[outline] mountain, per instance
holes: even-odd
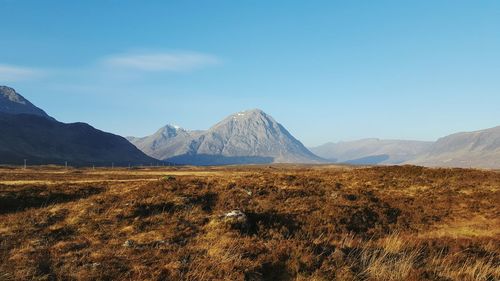
[[[355,164],[412,164],[426,166],[491,168],[500,168],[500,125],[493,128],[471,132],[465,132],[453,134],[439,139],[434,142],[403,140],[392,140],[364,139],[355,141],[332,143],[328,143],[317,147],[309,148],[312,152],[321,157],[335,162]]]
[[[57,121],[35,106],[18,94],[13,89],[6,87],[0,87],[2,89],[0,113],[0,164],[22,164],[25,158],[31,164],[63,164],[67,161],[71,165],[79,166],[84,165],[108,166],[112,165],[121,166],[154,163],[158,161],[146,155],[128,142],[125,138],[98,130],[85,123],[78,123],[66,124]]]
[[[471,167],[494,168],[500,168],[500,125],[493,128],[471,132],[465,132],[453,134],[439,139],[431,145],[427,152],[407,162],[408,163],[427,166]]]
[[[12,114],[29,114],[41,116],[47,118],[51,118],[46,112],[39,108],[34,105],[18,93],[12,88],[5,86],[0,86],[0,112]]]
[[[183,154],[189,151],[189,145],[192,139],[204,132],[202,131],[189,131],[174,125],[166,125],[152,135],[143,138],[127,137],[127,139],[146,154],[159,159],[166,159],[173,156]]]
[[[144,152],[152,157],[180,164],[208,165],[262,163],[320,163],[324,160],[315,155],[296,139],[280,124],[261,110],[256,109],[232,114],[206,131],[190,131],[168,125],[162,128],[152,135],[144,138],[128,138],[131,142]]]
[[[355,164],[397,164],[402,163],[414,158],[427,150],[433,142],[404,140],[382,140],[373,138],[334,143],[327,143],[317,147],[309,148],[312,152],[321,157],[337,162]]]

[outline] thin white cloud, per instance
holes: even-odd
[[[0,82],[13,82],[38,78],[43,75],[44,72],[42,70],[34,68],[17,66],[12,65],[0,64]]]
[[[219,64],[220,60],[214,56],[205,54],[190,52],[164,52],[160,53],[152,53],[130,54],[117,55],[111,56],[103,60],[105,66],[117,69],[134,70],[152,72],[184,72],[191,71],[213,65]]]

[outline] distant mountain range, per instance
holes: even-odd
[[[383,140],[371,138],[361,140],[333,143],[327,143],[317,147],[309,148],[312,152],[324,158],[337,162],[356,164],[400,164],[416,157],[424,152],[431,146],[432,142],[418,141],[394,140]]]
[[[311,151],[318,155],[331,161],[339,163],[362,164],[413,164],[427,166],[460,167],[500,168],[500,126],[492,128],[478,131],[453,134],[439,139],[435,142],[396,140],[365,139],[354,141],[333,143],[329,143],[316,147],[310,148]]]
[[[422,154],[408,161],[406,163],[428,166],[470,167],[500,168],[500,125],[493,128],[471,132],[465,132],[453,134],[439,139],[435,142]]]
[[[258,109],[249,110],[232,114],[207,130],[193,131],[170,125],[164,126],[152,135],[140,138],[134,137],[125,138],[98,130],[85,123],[77,123],[67,124],[59,122],[34,105],[11,88],[0,85],[0,164],[22,164],[24,159],[28,159],[28,164],[63,164],[67,161],[71,165],[96,165],[108,166],[112,164],[119,166],[147,164],[163,161],[178,164],[201,165],[252,164],[277,163],[340,163],[373,165],[378,164],[412,164],[429,166],[500,168],[500,126],[480,131],[453,134],[439,139],[435,142],[400,140],[365,139],[347,142],[329,143],[308,149],[269,115]]]
[[[346,142],[330,143],[307,149],[280,124],[261,110],[255,109],[233,114],[205,131],[190,131],[177,126],[167,125],[161,128],[155,134],[142,138],[130,137],[126,138],[148,155],[155,158],[179,164],[206,165],[265,163],[336,163],[372,165],[384,165],[413,164],[429,166],[500,168],[500,127],[475,132],[450,135],[435,142],[404,140],[382,140],[373,138]]]
[[[152,135],[142,138],[129,137],[128,139],[141,150],[149,156],[175,163],[182,164],[207,165],[265,163],[322,163],[327,162],[310,152],[302,143],[295,138],[280,124],[261,110],[255,109],[232,114],[206,131],[190,131],[169,125],[165,126]]]
[[[98,130],[85,123],[77,123],[67,124],[56,121],[41,109],[35,106],[11,88],[4,86],[0,86],[0,164],[22,164],[25,158],[29,164],[63,164],[67,161],[69,165],[85,165],[122,166],[154,163],[159,161],[144,154],[122,137]]]

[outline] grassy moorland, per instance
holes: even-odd
[[[68,169],[49,167],[22,169],[5,167],[0,169],[0,280],[500,280],[500,172],[465,169],[431,169],[411,166],[393,167],[365,167],[276,165],[261,166],[201,168],[103,169]]]

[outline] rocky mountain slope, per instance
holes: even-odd
[[[143,138],[127,137],[127,139],[146,154],[158,159],[166,159],[173,156],[183,154],[190,150],[189,146],[193,138],[195,138],[203,132],[201,131],[189,131],[174,125],[166,125],[152,135]]]
[[[48,118],[51,118],[46,112],[39,108],[34,105],[17,92],[12,88],[5,86],[0,86],[0,112],[12,114],[29,114],[36,115]]]
[[[158,161],[144,154],[122,137],[112,134],[100,131],[85,123],[78,123],[66,124],[57,121],[35,106],[18,94],[13,89],[6,87],[1,87],[0,104],[0,164],[22,164],[26,158],[29,164],[63,164],[67,161],[71,165],[97,165],[108,166],[113,165],[120,166],[156,163]]]
[[[170,126],[166,126],[150,136],[142,138],[128,138],[131,142],[144,152],[152,157],[180,164],[212,165],[223,164],[272,163],[320,163],[324,161],[311,152],[288,132],[283,126],[261,110],[255,109],[231,115],[205,131],[190,131]]]

